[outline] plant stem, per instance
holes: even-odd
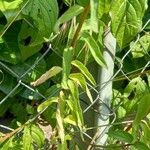
[[[78,38],[80,32],[83,24],[85,20],[86,19],[88,14],[90,10],[90,2],[84,9],[83,13],[82,13],[80,21],[78,26],[75,32],[74,36],[72,40],[71,45],[73,48],[76,46],[76,42]]]

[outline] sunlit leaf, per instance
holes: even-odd
[[[44,146],[45,140],[44,132],[43,131],[39,126],[35,125],[31,125],[30,128],[30,132],[33,142],[36,143],[36,144],[38,148],[42,148]]]
[[[144,15],[145,11],[147,7],[147,0],[114,0],[112,1],[111,14],[111,28],[114,35],[115,36],[120,47],[123,48],[130,42],[141,29],[142,27],[142,19]]]
[[[72,5],[74,6],[68,7],[70,8],[66,11],[65,12],[57,21],[55,26],[55,30],[58,31],[59,25],[66,22],[70,20],[74,17],[78,15],[82,12],[84,8],[82,6],[76,5]]]
[[[41,0],[32,0],[31,2],[30,0],[26,7],[22,10],[22,14],[27,15],[33,19],[33,27],[34,25],[37,29],[38,27],[38,34],[37,34],[35,39],[32,43],[32,45],[36,45],[40,43],[43,43],[44,39],[45,38],[49,38],[54,28],[54,26],[56,22],[58,15],[58,5],[56,0],[42,0],[42,2],[41,4]]]
[[[43,110],[49,106],[53,103],[57,103],[58,101],[58,97],[53,97],[45,101],[41,104],[38,106],[37,111],[39,112]]]
[[[73,48],[72,47],[64,49],[63,58],[63,64],[62,79],[62,87],[65,89],[69,88],[67,86],[67,80],[68,80],[71,69],[71,63],[73,56]]]
[[[72,75],[71,73],[69,77],[73,80],[78,84],[79,84],[84,91],[85,91],[91,102],[93,102],[93,99],[91,94],[87,86],[86,81],[84,77],[81,73],[73,73]]]
[[[55,76],[62,71],[62,68],[58,66],[55,66],[53,67],[45,73],[39,78],[35,81],[30,83],[32,84],[30,85],[34,86],[37,86],[45,82],[50,78],[54,76]]]
[[[145,34],[145,35],[141,37],[137,43],[135,45],[135,42],[132,42],[130,45],[131,48],[134,44],[134,48],[133,46],[132,51],[133,58],[137,58],[142,57],[145,55],[148,55],[148,53],[150,50],[150,34]]]
[[[71,62],[71,64],[78,68],[85,77],[94,85],[96,84],[96,83],[93,77],[88,70],[80,61],[76,60],[75,60]]]
[[[90,25],[91,29],[95,32],[98,32],[98,1],[96,0],[90,0],[91,13],[90,16],[91,14],[90,19],[91,27]]]
[[[33,140],[31,136],[30,129],[27,125],[24,129],[23,140],[23,149],[26,150],[34,150],[33,144]]]
[[[93,57],[98,64],[103,67],[106,67],[106,64],[104,58],[103,60],[103,55],[101,50],[97,43],[92,36],[88,33],[84,32],[82,36],[82,38],[86,43]]]

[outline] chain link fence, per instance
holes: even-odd
[[[25,88],[29,89],[30,91],[39,95],[42,99],[46,100],[47,98],[45,96],[28,84],[26,84],[23,80],[24,77],[39,64],[39,62],[49,54],[50,50],[57,53],[52,47],[54,46],[50,44],[48,48],[41,56],[36,59],[33,65],[29,67],[29,69],[20,76],[14,71],[1,61],[0,62],[0,68],[5,70],[6,71],[11,75],[16,78],[17,78],[17,82],[18,82],[13,88],[4,98],[0,100],[0,107],[4,102],[8,100],[8,99],[12,94],[16,92],[16,90],[22,86]],[[129,55],[130,55],[132,50],[139,41],[140,39],[140,34],[139,34],[136,39],[136,40],[129,50],[126,51],[124,55],[120,58],[118,57],[120,56],[115,56],[115,70],[114,74],[110,79],[110,80],[105,83],[102,88],[106,87],[110,82],[115,82],[116,79],[125,79],[130,82],[132,80],[131,78],[131,74],[135,72],[138,72],[138,76],[142,75],[145,71],[149,69],[150,65],[150,61],[147,61],[145,65],[141,68],[130,73],[131,72],[126,73],[126,71],[124,69],[124,63]],[[121,104],[121,103],[116,108],[112,108],[112,107],[107,105],[101,98],[100,100],[99,93],[100,91],[96,90],[98,89],[96,88],[101,85],[97,84],[97,87],[93,87],[93,86],[88,83],[87,83],[91,91],[93,91],[96,96],[96,97],[93,102],[89,104],[87,103],[84,107],[83,112],[84,114],[90,111],[91,112],[93,112],[97,114],[99,114],[102,112],[97,112],[97,110],[95,110],[94,105],[99,101],[103,104],[105,105],[106,109],[109,109],[110,114],[102,114],[108,116],[109,119],[111,116],[111,121],[107,124],[106,124],[99,126],[89,126],[87,127],[87,131],[92,131],[98,129],[102,128],[100,127],[105,127],[109,128],[114,125],[125,124],[130,123],[133,121],[132,120],[121,122],[115,122],[116,118],[116,112],[119,107]],[[82,133],[91,141],[91,145],[94,144],[95,137],[87,132]],[[28,121],[31,122],[35,121],[46,109],[46,107],[43,111],[38,113],[38,114]],[[12,129],[8,126],[3,125],[5,124],[0,124],[0,128],[10,131],[12,131],[15,129]],[[150,22],[150,18],[145,25],[143,27],[141,31],[141,33]],[[5,77],[5,75],[1,69],[1,73],[3,77],[3,79],[1,80],[1,84],[2,83]],[[80,96],[81,96],[85,93],[81,91]],[[148,53],[147,55],[149,60],[150,60],[150,56]],[[90,146],[89,149],[91,148]]]

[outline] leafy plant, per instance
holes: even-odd
[[[149,130],[150,122],[149,113],[150,109],[149,105],[150,81],[149,68],[140,74],[138,70],[146,66],[149,61],[150,38],[149,33],[149,26],[142,28],[148,21],[149,13],[149,6],[147,0],[101,0],[97,1],[93,0],[66,0],[62,1],[50,0],[11,0],[13,1],[1,0],[0,5],[0,66],[2,78],[0,84],[1,96],[0,107],[1,117],[5,118],[9,113],[10,117],[10,127],[15,129],[7,134],[2,134],[0,141],[0,148],[5,150],[10,149],[23,149],[27,150],[38,149],[59,149],[63,150],[70,149],[72,146],[77,149],[80,145],[75,139],[76,136],[80,137],[84,144],[84,134],[87,130],[80,98],[80,91],[86,92],[88,99],[84,102],[88,104],[93,103],[93,94],[89,88],[89,84],[95,89],[97,83],[88,68],[91,63],[107,69],[106,61],[103,57],[103,52],[105,48],[104,38],[106,29],[110,28],[110,30],[116,39],[118,47],[116,57],[116,62],[121,58],[129,51],[130,55],[122,62],[123,68],[120,68],[132,79],[129,81],[120,75],[114,78],[112,108],[119,107],[116,111],[116,122],[122,122],[130,118],[133,120],[133,124],[128,125],[114,123],[108,134],[109,138],[106,147],[101,147],[108,149],[120,147],[130,147],[134,149],[149,149],[150,145],[149,138]],[[44,132],[45,124],[49,129]],[[46,133],[50,133],[50,137],[46,137]],[[136,39],[137,35],[141,38]],[[81,135],[77,135],[78,131]],[[115,70],[119,69],[116,66]]]

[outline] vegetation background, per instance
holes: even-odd
[[[150,46],[150,1],[146,0],[47,0],[0,0],[0,102],[0,150],[32,150],[36,149],[43,150],[56,149],[60,150],[89,149],[115,149],[150,150]],[[99,70],[107,69],[111,67],[114,73],[111,77],[108,82],[114,85],[106,94],[112,93],[108,106],[103,98],[102,101],[99,96],[101,83],[97,80]],[[107,135],[107,140],[103,141],[103,144],[96,142],[98,137],[96,133],[105,126],[108,130],[103,134]],[[112,39],[105,41],[105,36],[110,32],[116,40],[114,55],[110,50],[112,45],[108,46]],[[95,124],[97,119],[97,115],[109,115],[108,124]],[[108,61],[104,55],[107,50],[113,58],[112,67],[108,66]],[[109,114],[102,114],[97,107],[98,101],[102,106],[107,105],[102,109],[109,109]]]

